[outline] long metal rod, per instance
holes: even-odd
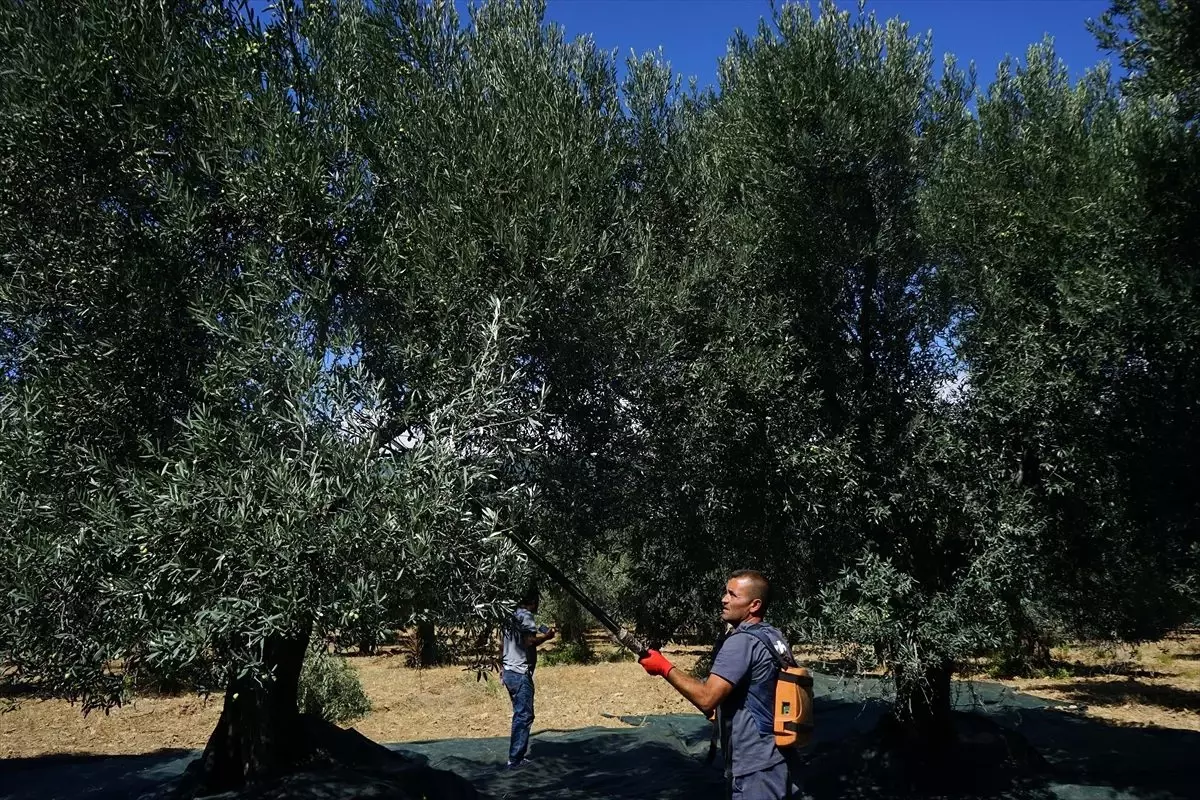
[[[597,604],[581,590],[553,564],[549,561],[528,542],[513,532],[506,532],[507,537],[519,548],[553,580],[569,593],[607,629],[611,632],[619,643],[633,652],[640,658],[649,654],[646,645],[617,623]]]

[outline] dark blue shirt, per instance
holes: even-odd
[[[725,641],[715,659],[710,672],[730,682],[735,688],[722,704],[722,713],[731,724],[730,741],[732,752],[733,776],[738,777],[772,767],[785,759],[775,744],[773,733],[763,733],[757,720],[746,707],[747,691],[751,683],[770,682],[772,697],[777,668],[776,663],[764,644],[751,634],[742,632],[749,625],[743,622]]]

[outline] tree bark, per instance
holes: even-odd
[[[417,624],[417,636],[419,641],[418,666],[423,667],[429,667],[436,666],[439,662],[438,645],[435,626],[433,622],[423,621]]]
[[[586,611],[580,606],[578,602],[564,592],[560,592],[556,599],[560,613],[555,621],[558,626],[558,637],[561,643],[570,643],[585,648],[589,646],[587,636],[589,618]]]
[[[193,775],[181,785],[181,796],[193,796],[241,789],[250,784],[276,777],[292,769],[308,755],[310,749],[301,722],[297,702],[299,678],[309,639],[307,629],[303,634],[269,639],[264,648],[264,660],[274,678],[263,685],[249,677],[233,677],[227,686],[222,713],[200,759],[192,766]]]
[[[1052,665],[1051,636],[1040,628],[1024,609],[1018,598],[1010,596],[1006,602],[1012,634],[1011,640],[1001,652],[1001,661],[998,666],[1005,677],[1032,677],[1047,672]]]
[[[1048,672],[1053,665],[1053,661],[1049,638],[1041,632],[1030,622],[1029,628],[1019,630],[1015,651],[1010,657],[1014,667],[1020,669],[1025,676],[1032,676]]]
[[[907,741],[924,749],[934,750],[943,748],[953,743],[956,738],[951,705],[951,680],[954,666],[948,661],[940,660],[915,670],[899,667],[895,668],[896,691],[896,701],[893,713],[902,735]]]

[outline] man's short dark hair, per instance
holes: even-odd
[[[527,587],[518,604],[525,607],[540,602],[540,592],[538,586],[535,584]]]
[[[756,570],[744,569],[735,571],[730,575],[730,579],[745,579],[750,589],[752,599],[760,599],[763,612],[770,605],[770,584],[767,578],[760,572]]]

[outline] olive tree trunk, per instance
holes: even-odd
[[[954,665],[945,659],[916,668],[897,666],[894,670],[896,685],[896,698],[893,714],[902,734],[907,741],[923,748],[939,749],[953,743],[956,738],[951,705],[951,682]]]
[[[264,660],[274,679],[263,684],[250,677],[233,677],[227,686],[222,713],[201,757],[190,770],[191,774],[180,787],[182,796],[193,796],[241,789],[250,784],[275,777],[292,769],[307,756],[311,749],[301,722],[297,702],[300,674],[310,635],[306,632],[292,637],[271,638],[264,647]]]

